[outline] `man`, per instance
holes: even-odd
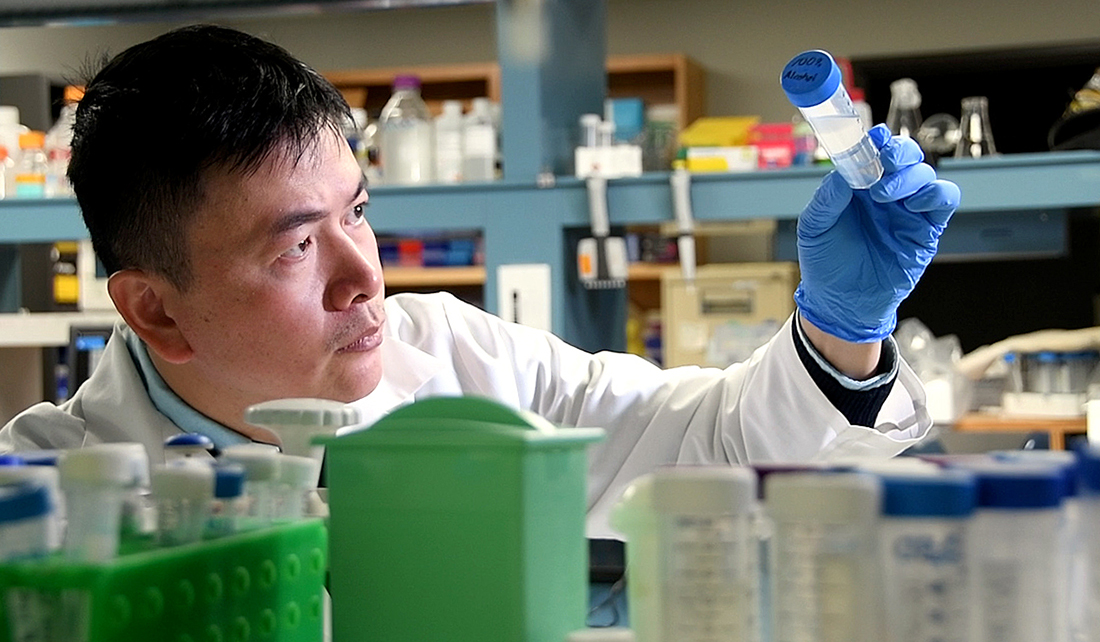
[[[131,48],[113,59],[88,84],[77,115],[69,174],[97,253],[110,273],[109,292],[122,318],[94,375],[64,405],[36,404],[0,430],[0,451],[75,447],[105,441],[141,441],[155,461],[163,456],[162,440],[183,431],[206,433],[220,446],[251,440],[277,442],[276,436],[242,421],[247,406],[275,398],[320,397],[356,404],[370,422],[413,399],[442,394],[475,394],[537,412],[561,426],[603,426],[609,435],[590,455],[590,536],[606,536],[606,513],[630,480],[660,464],[808,459],[844,455],[892,456],[922,438],[929,424],[919,380],[899,361],[890,338],[898,305],[919,279],[960,196],[956,186],[936,179],[916,145],[878,128],[872,134],[887,173],[872,189],[855,193],[833,173],[826,177],[798,223],[802,283],[795,297],[801,312],[747,362],[722,369],[684,368],[663,371],[632,355],[583,353],[546,333],[514,325],[444,295],[399,295],[386,300],[374,234],[365,216],[367,185],[339,129],[348,107],[329,83],[280,48],[236,31],[203,25],[181,29]]]

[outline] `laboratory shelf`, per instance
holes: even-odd
[[[575,243],[590,222],[586,182],[571,176],[558,176],[548,185],[514,180],[450,185],[372,187],[367,217],[378,233],[477,229],[483,234],[486,266],[460,276],[471,284],[484,283],[484,300],[491,311],[497,300],[495,277],[497,266],[518,263],[543,263],[552,266],[552,293],[552,321],[555,331],[585,348],[616,347],[605,336],[589,337],[592,326],[617,327],[616,319],[602,316],[619,305],[609,300],[615,295],[586,292],[577,284],[573,267]],[[1100,151],[1075,151],[1012,155],[968,160],[944,159],[939,166],[940,175],[959,184],[963,192],[962,205],[943,240],[943,256],[1048,256],[1064,250],[1066,210],[1100,206]],[[827,170],[813,167],[743,173],[693,174],[691,196],[694,215],[700,221],[780,220],[777,247],[789,246],[795,220]],[[74,201],[8,201],[0,201],[0,245],[86,238],[87,234]],[[674,220],[668,171],[608,181],[608,207],[612,225],[655,224]],[[400,278],[408,287],[453,286],[444,273],[394,273],[389,278]],[[0,289],[3,289],[5,250],[0,246]],[[7,252],[8,266],[15,259]]]
[[[372,187],[368,217],[377,232],[483,228],[496,224],[513,224],[518,229],[547,222],[557,227],[587,226],[589,220],[585,181],[572,177],[557,177],[551,187],[541,187],[532,182],[505,181],[446,185]],[[964,195],[960,212],[1070,208],[1100,205],[1100,151],[1073,151],[1010,155],[976,159],[942,159],[939,166],[940,176],[958,183]],[[708,173],[692,175],[692,206],[697,219],[718,221],[760,218],[795,219],[827,170],[817,167],[741,173]],[[74,201],[66,200],[0,200],[0,243],[44,242],[88,237]],[[659,172],[608,181],[609,213],[613,224],[650,224],[673,220],[668,172]]]

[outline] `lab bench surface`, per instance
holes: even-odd
[[[1077,417],[1057,418],[1014,416],[988,412],[979,412],[965,415],[958,419],[953,426],[954,430],[962,432],[1011,432],[1026,433],[1041,432],[1049,434],[1051,450],[1065,450],[1067,435],[1086,434],[1087,425],[1085,416]]]

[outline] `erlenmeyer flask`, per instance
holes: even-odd
[[[984,156],[996,155],[995,147],[990,126],[988,110],[988,99],[984,96],[963,98],[961,106],[960,131],[960,139],[955,151],[955,158],[974,158]]]
[[[891,97],[886,123],[893,135],[915,138],[921,124],[921,97],[915,81],[909,78],[901,78],[890,83]]]

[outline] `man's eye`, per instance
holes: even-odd
[[[365,211],[368,204],[366,203],[360,203],[360,204],[353,206],[347,215],[349,224],[356,224],[365,219]]]
[[[301,258],[312,244],[312,241],[308,236],[284,252],[282,256],[288,258]]]

